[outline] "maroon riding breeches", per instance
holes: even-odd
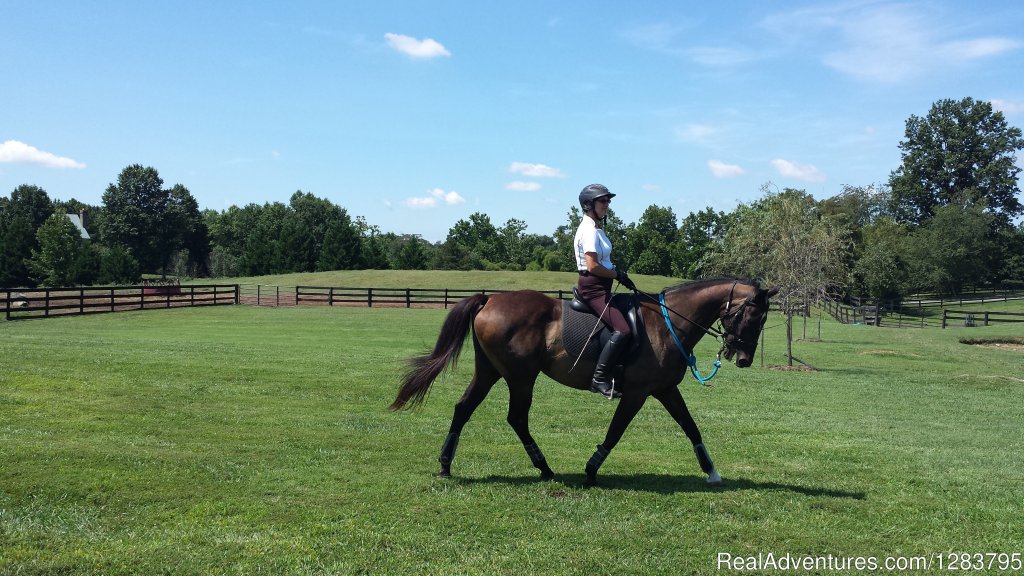
[[[599,277],[589,274],[579,276],[578,287],[580,296],[597,314],[603,312],[601,319],[610,329],[627,335],[631,333],[628,323],[622,314],[618,309],[608,305],[611,295],[612,279]]]

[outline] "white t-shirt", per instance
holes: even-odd
[[[596,223],[590,216],[584,215],[575,235],[574,242],[578,271],[587,271],[586,252],[596,253],[598,262],[607,269],[613,270],[614,266],[610,258],[612,247],[611,243],[602,229],[596,227]]]

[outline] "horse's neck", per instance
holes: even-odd
[[[704,329],[710,328],[720,316],[722,307],[728,298],[730,284],[716,284],[702,288],[694,293],[682,293],[677,306],[672,306],[681,312],[699,328],[694,329],[686,328],[687,347],[692,349],[693,345],[705,335]]]

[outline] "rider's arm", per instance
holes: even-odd
[[[617,278],[617,272],[613,269],[609,269],[600,264],[596,252],[585,252],[587,271],[591,274],[599,277],[615,279]]]

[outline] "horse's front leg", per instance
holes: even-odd
[[[716,485],[722,482],[721,476],[716,469],[702,440],[701,434],[688,409],[677,386],[672,386],[652,394],[662,403],[670,414],[682,428],[693,445],[694,451],[702,470],[708,475],[707,480],[708,484]]]
[[[595,452],[586,465],[586,485],[595,485],[597,472],[613,448],[617,445],[625,430],[646,401],[648,395],[644,394],[633,395],[626,393],[621,399],[612,420],[603,443],[597,446]]]

